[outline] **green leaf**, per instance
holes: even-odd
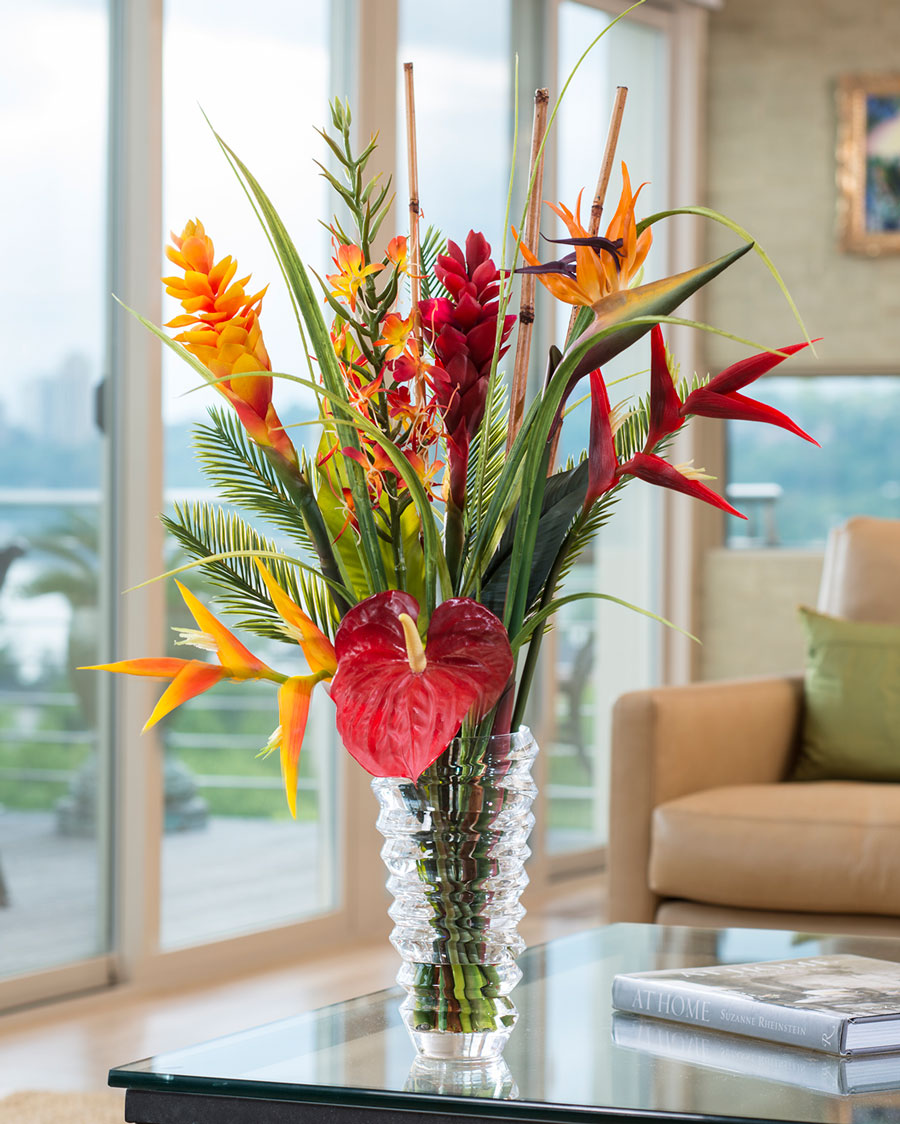
[[[304,265],[278,213],[258,182],[246,166],[213,129],[213,134],[237,176],[247,187],[255,200],[308,334],[326,389],[340,401],[347,403],[347,393],[327,327],[322,316],[317,298]],[[348,466],[348,475],[357,515],[361,548],[366,561],[366,574],[371,592],[387,589],[387,580],[378,543],[378,537],[368,499],[367,486],[360,466],[351,461]],[[353,425],[338,418],[336,424],[342,445],[360,449],[358,434]]]
[[[594,322],[578,338],[578,346],[591,342],[573,374],[573,381],[601,366],[629,347],[649,331],[654,321],[650,318],[669,315],[682,303],[751,250],[754,243],[747,243],[726,255],[688,271],[641,286],[611,294],[596,305]]]
[[[647,217],[637,224],[637,232],[638,236],[646,229],[662,219],[681,214],[703,217],[723,225],[752,245],[756,253],[762,260],[778,285],[814,354],[815,349],[798,309],[783,279],[768,254],[749,232],[726,216],[712,209],[699,206],[688,206],[655,213]]]
[[[669,627],[696,642],[701,643],[697,637],[657,614],[620,598],[611,595],[593,592],[578,592],[553,601],[530,619],[523,628],[510,642],[514,652],[530,638],[534,631],[566,604],[585,599],[596,599],[612,602]]]
[[[548,480],[544,492],[534,555],[532,559],[526,606],[531,606],[539,597],[559,551],[576,517],[583,506],[586,493],[588,477],[588,462],[583,460],[577,467],[555,474]],[[484,571],[479,601],[498,616],[503,614],[519,515],[518,507],[506,527],[497,549]]]

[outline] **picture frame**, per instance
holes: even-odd
[[[886,75],[852,75],[843,77],[838,84],[838,135],[837,152],[838,220],[840,245],[844,251],[872,256],[900,252],[900,74]]]

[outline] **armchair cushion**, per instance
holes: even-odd
[[[659,896],[748,909],[900,916],[900,865],[896,861],[900,840],[900,786],[847,781],[733,786],[692,793],[659,805],[654,811],[649,869],[650,888]]]
[[[804,689],[805,711],[801,751],[793,774],[796,780],[838,779],[900,781],[900,626],[838,619],[807,609],[800,610],[807,637],[807,668]]]

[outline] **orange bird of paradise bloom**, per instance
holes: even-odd
[[[255,562],[282,623],[282,632],[301,646],[310,669],[310,675],[285,677],[254,656],[182,583],[175,582],[197,625],[197,630],[182,630],[182,642],[216,654],[218,664],[199,659],[159,658],[140,658],[82,668],[78,670],[99,670],[171,680],[143,728],[148,730],[178,706],[224,680],[268,680],[278,684],[279,725],[270,738],[264,753],[278,749],[288,805],[295,819],[299,755],[306,727],[312,692],[318,682],[332,678],[337,668],[334,648],[330,641],[279,585],[259,560]]]
[[[583,192],[579,193],[575,215],[563,204],[546,204],[565,222],[570,238],[546,240],[574,247],[573,251],[559,260],[543,263],[523,244],[520,249],[529,266],[516,272],[536,274],[539,281],[558,299],[571,305],[596,307],[601,301],[612,293],[628,288],[640,271],[652,243],[652,233],[649,228],[637,236],[635,206],[643,184],[633,194],[627,166],[622,163],[623,187],[617,209],[607,229],[605,237],[591,235],[581,222],[581,203]]]
[[[183,271],[183,276],[162,277],[168,294],[179,300],[185,312],[167,323],[167,327],[187,329],[174,337],[219,380],[215,386],[231,403],[251,438],[260,446],[274,449],[293,465],[298,463],[297,454],[272,403],[273,381],[271,376],[258,373],[272,371],[258,320],[265,288],[249,296],[245,289],[249,276],[236,280],[237,262],[229,255],[215,263],[213,244],[200,221],[189,221],[180,236],[171,234],[173,245],[166,248],[166,256]]]

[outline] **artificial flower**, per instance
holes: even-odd
[[[274,449],[292,465],[298,465],[297,454],[272,403],[273,381],[270,375],[260,374],[272,370],[259,322],[259,314],[265,289],[248,297],[244,288],[250,276],[234,282],[237,264],[230,256],[214,264],[214,246],[200,221],[189,221],[180,236],[171,235],[174,245],[166,249],[168,258],[185,272],[183,277],[165,277],[166,291],[181,301],[185,313],[168,322],[167,327],[187,329],[174,337],[218,379],[215,386],[233,406],[249,435],[260,446]]]
[[[377,263],[365,265],[361,247],[351,244],[343,244],[338,247],[336,256],[332,259],[339,272],[325,277],[332,285],[332,295],[348,303],[351,312],[355,312],[358,292],[366,282],[367,278],[383,269],[383,265]]]
[[[521,251],[529,266],[517,271],[536,274],[540,282],[558,299],[569,304],[594,308],[612,293],[628,288],[639,273],[652,243],[652,232],[648,229],[637,236],[634,207],[643,185],[632,194],[628,169],[622,162],[623,187],[617,209],[604,237],[590,234],[581,222],[581,206],[583,191],[579,193],[575,214],[563,204],[547,204],[564,222],[570,234],[569,238],[547,240],[554,243],[573,246],[573,252],[561,259],[542,264],[526,245],[521,244]]]
[[[468,714],[477,719],[489,712],[505,689],[513,668],[511,648],[502,622],[484,606],[468,598],[452,598],[440,604],[432,614],[424,644],[417,630],[418,602],[405,592],[394,590],[371,596],[347,612],[334,639],[338,668],[330,690],[336,706],[337,729],[349,753],[374,776],[397,776],[415,779],[444,751]]]
[[[687,417],[693,415],[732,420],[746,420],[763,422],[783,428],[818,446],[817,442],[786,415],[773,407],[736,393],[771,370],[789,356],[808,346],[808,341],[777,349],[781,353],[762,352],[731,365],[704,385],[690,392],[682,404],[676,388],[674,376],[669,366],[660,326],[656,324],[651,332],[651,372],[650,425],[643,452],[649,453],[665,437],[677,431]]]
[[[448,254],[437,256],[435,276],[450,294],[449,298],[428,298],[419,305],[425,339],[433,348],[437,362],[430,370],[435,399],[443,415],[447,438],[451,500],[460,511],[465,504],[465,486],[470,441],[478,429],[484,416],[489,376],[494,356],[499,308],[498,302],[500,274],[491,257],[491,247],[482,234],[470,230],[464,252],[454,241],[448,241]],[[507,351],[505,344],[515,322],[515,316],[507,315],[502,326],[498,359]]]
[[[279,684],[279,726],[270,738],[267,751],[280,747],[282,771],[289,808],[295,818],[298,762],[312,690],[319,681],[332,678],[337,666],[333,646],[329,640],[292,600],[258,559],[253,559],[282,621],[286,635],[301,646],[311,670],[311,675],[287,677],[275,671],[256,657],[181,583],[176,583],[197,625],[198,630],[181,630],[183,643],[216,653],[218,664],[196,659],[160,658],[139,658],[82,668],[78,670],[99,670],[171,680],[144,726],[145,732],[177,707],[223,680],[268,680]]]

